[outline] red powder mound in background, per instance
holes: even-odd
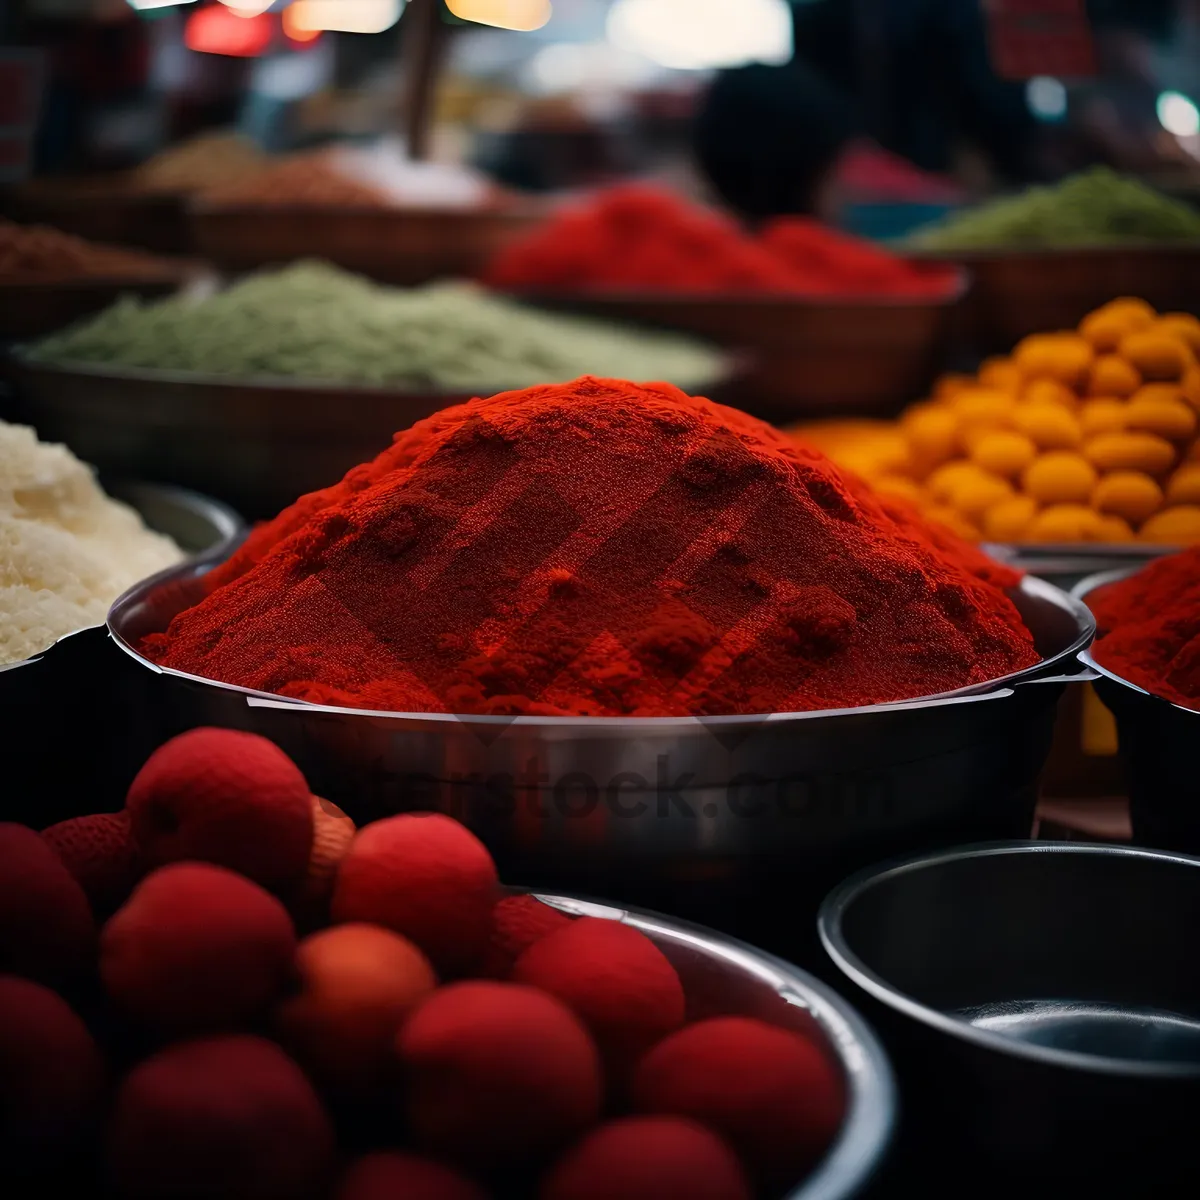
[[[1119,676],[1153,694],[1187,708],[1200,709],[1200,546],[1154,561],[1129,578],[1096,590],[1086,600],[1096,617],[1100,635],[1091,650],[1096,661]]]
[[[991,680],[1038,662],[1032,639],[1007,597],[920,519],[883,506],[825,459],[745,414],[670,387],[585,378],[568,385],[506,393],[445,411],[399,436],[393,447],[331,489],[305,497],[267,526],[212,580],[212,594],[141,645],[146,656],[167,667],[316,703],[392,711],[605,716],[716,715],[820,710],[917,698]]]

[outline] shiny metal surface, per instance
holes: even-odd
[[[1103,572],[1135,569],[1157,558],[1176,552],[1176,547],[1118,543],[1110,544],[1092,543],[1026,544],[989,544],[981,547],[991,556],[1017,569],[1046,580],[1071,593],[1086,577]]]
[[[839,972],[854,986],[897,1065],[906,1115],[912,1113],[913,1155],[931,1140],[960,1148],[945,1165],[950,1172],[961,1157],[1011,1183],[1030,1169],[1077,1183],[1141,1176],[1142,1194],[1155,1194],[1152,1166],[1200,1175],[1190,1151],[1195,1106],[1200,1100],[1200,958],[1195,953],[1195,931],[1200,921],[1200,859],[1112,845],[1022,842],[971,846],[928,854],[863,871],[832,891],[817,920],[822,944]]]
[[[542,895],[538,898],[571,914],[618,920],[637,929],[654,941],[678,971],[688,997],[692,1016],[748,1015],[815,1037],[842,1069],[847,1083],[848,1110],[839,1138],[817,1169],[802,1185],[789,1192],[784,1200],[838,1200],[858,1195],[877,1170],[888,1149],[896,1119],[895,1086],[887,1059],[875,1035],[842,997],[804,971],[769,954],[699,926],[639,910],[616,908],[556,895]]]

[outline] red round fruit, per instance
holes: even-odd
[[[100,1053],[83,1022],[59,995],[37,983],[13,976],[0,976],[0,1150],[8,1162],[12,1156],[63,1150],[71,1144],[93,1114],[100,1097],[103,1079],[103,1065]]]
[[[334,922],[358,922],[382,925],[410,939],[423,950],[443,976],[463,971],[477,962],[486,944],[499,881],[494,864],[485,846],[461,824],[441,814],[405,814],[370,824],[359,832],[339,868],[331,909]]]
[[[632,1082],[635,1107],[644,1112],[681,1115],[695,1119],[726,1138],[753,1175],[774,1184],[793,1185],[820,1160],[836,1136],[844,1114],[845,1088],[839,1069],[819,1045],[796,1034],[750,1018],[722,1017],[693,1024],[663,1040],[640,1061]]]
[[[72,876],[82,887],[94,911],[101,914],[109,913],[125,901],[142,875],[140,856],[133,836],[131,821],[128,812],[95,814],[72,818],[49,827],[41,835],[56,852]]]
[[[86,895],[49,844],[35,831],[16,824],[0,824],[0,970],[54,984],[81,974],[93,962],[95,950],[95,926]]]
[[[397,1152],[378,1152],[360,1159],[348,1169],[335,1193],[335,1200],[488,1200],[488,1193],[473,1181],[437,1162],[409,1154]]]
[[[607,1063],[618,1071],[625,1071],[650,1047],[683,1024],[685,1017],[685,996],[677,972],[656,945],[641,932],[618,921],[586,916],[535,942],[520,956],[511,974],[512,981],[536,987],[558,997],[579,1016],[590,1029]]]
[[[686,1197],[690,1200],[751,1200],[753,1193],[734,1152],[716,1135],[697,1123],[682,1118],[649,1116],[618,1119],[595,1129],[564,1155],[546,1177],[539,1192],[540,1200],[664,1200],[669,1197]]]
[[[533,895],[515,895],[504,898],[495,905],[492,911],[489,939],[479,974],[486,978],[507,979],[516,961],[527,948],[544,937],[571,924],[572,918]]]
[[[101,936],[101,977],[110,997],[131,1015],[156,1026],[179,1030],[206,1030],[233,1026],[258,1016],[275,999],[289,978],[296,944],[292,922],[281,902],[257,885],[219,866],[184,862],[158,870],[141,882],[127,903],[106,923]]]
[[[184,861],[202,861],[224,866],[278,893],[296,887],[305,875],[313,842],[312,800],[304,776],[284,752],[263,736],[225,729],[199,728],[172,739],[152,754],[129,788],[127,803],[135,837],[149,867]]]
[[[408,1085],[407,1103],[410,1126],[419,1144],[433,1153],[485,1167],[524,1165],[560,1148],[597,1119],[602,1099],[598,1051],[580,1020],[563,1004],[549,995],[521,985],[490,982],[463,982],[439,989],[413,1012],[398,1034],[397,1047]]]
[[[254,1036],[233,1036],[188,1041],[171,1046],[135,1067],[122,1083],[115,1100],[108,1140],[108,1168],[119,1193],[130,1200],[301,1200],[321,1194],[329,1172],[333,1148],[333,1133],[318,1097],[300,1069],[274,1044]]]

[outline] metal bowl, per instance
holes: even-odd
[[[1200,814],[1196,802],[1194,739],[1200,731],[1200,713],[1152,694],[1102,665],[1088,650],[1079,658],[1099,675],[1094,684],[1098,696],[1116,719],[1120,752],[1124,764],[1134,842],[1167,850],[1200,854]],[[1082,601],[1096,589],[1134,574],[1133,567],[1093,575],[1077,585],[1072,594]]]
[[[299,764],[314,790],[366,821],[403,809],[441,809],[463,820],[487,842],[505,874],[539,886],[575,889],[669,909],[796,955],[797,906],[818,899],[837,878],[882,855],[980,837],[1027,836],[1032,827],[1037,776],[1049,747],[1057,700],[1094,628],[1086,607],[1042,581],[1027,579],[1012,596],[1034,634],[1043,662],[1012,676],[943,696],[877,707],[808,713],[704,718],[520,718],[362,712],[292,701],[157,667],[138,655],[136,646],[205,594],[202,568],[186,568],[133,589],[115,603],[108,618],[111,635],[145,671],[144,695],[132,722],[160,742],[199,723],[255,730],[277,741]],[[778,908],[764,901],[777,888]]]
[[[252,519],[270,518],[301,495],[333,484],[355,465],[371,460],[390,445],[395,433],[447,407],[465,402],[480,393],[423,392],[267,377],[243,380],[193,373],[43,364],[17,351],[11,358],[20,416],[36,426],[43,437],[64,442],[84,459],[115,475],[160,477],[221,498]],[[717,399],[727,380],[719,377],[698,390]],[[740,368],[731,360],[727,370],[732,375]]]
[[[1107,571],[1136,569],[1157,558],[1177,552],[1180,547],[1124,543],[1009,543],[1005,544],[987,544],[980,547],[990,556],[1018,570],[1048,581],[1069,592],[1088,576]]]
[[[844,978],[852,982],[896,1064],[905,1118],[902,1152],[934,1194],[962,1194],[962,1180],[971,1177],[971,1194],[1048,1195],[1186,1194],[1200,1178],[1194,1147],[1194,1120],[1200,1098],[1200,960],[1195,952],[1195,930],[1200,920],[1200,860],[1123,847],[1029,842],[958,848],[866,871],[835,889],[820,910],[821,941]]]
[[[108,779],[132,778],[126,745],[137,740],[128,729],[129,715],[124,705],[132,682],[135,693],[142,678],[123,655],[116,653],[102,625],[65,635],[39,656],[0,666],[0,717],[4,724],[6,747],[6,786],[0,790],[0,820],[16,820],[40,828],[78,812],[83,801],[87,811],[120,806],[125,791],[105,790]],[[200,570],[228,556],[246,533],[241,519],[224,505],[183,489],[136,483],[105,485],[109,494],[136,507],[150,527],[173,538],[192,557],[188,566]]]
[[[740,383],[736,404],[777,423],[849,413],[859,416],[894,416],[925,391],[937,372],[950,330],[951,314],[968,290],[968,277],[961,271],[949,278],[945,295],[910,299],[883,297],[812,297],[764,294],[711,295],[605,291],[562,293],[515,292],[513,296],[535,304],[692,333],[752,356],[753,368]]]
[[[839,1200],[859,1195],[877,1172],[888,1151],[896,1117],[895,1088],[888,1061],[873,1033],[843,998],[805,972],[762,951],[699,926],[636,909],[619,909],[559,895],[538,895],[541,900],[571,915],[621,921],[647,935],[676,968],[688,999],[688,1020],[727,1015],[750,1016],[813,1038],[840,1067],[847,1085],[847,1112],[838,1139],[812,1174],[799,1186],[789,1191],[783,1200]]]

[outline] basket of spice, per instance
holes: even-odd
[[[243,271],[315,256],[388,283],[412,285],[446,277],[475,275],[489,258],[540,218],[537,207],[501,192],[484,180],[443,165],[408,162],[384,151],[366,152],[349,149],[324,149],[279,159],[232,182],[206,190],[195,199],[189,211],[194,240],[202,255],[229,271]]]
[[[1096,614],[1098,641],[1084,659],[1099,675],[1094,689],[1116,719],[1120,751],[1125,764],[1134,841],[1139,844],[1188,853],[1200,853],[1200,820],[1194,799],[1192,757],[1200,704],[1200,678],[1195,670],[1194,647],[1200,591],[1200,551],[1193,547],[1146,565],[1100,573],[1081,582],[1074,591]]]
[[[890,414],[917,397],[933,378],[954,308],[966,290],[965,275],[955,267],[913,263],[812,221],[795,218],[779,220],[752,238],[724,217],[653,187],[627,185],[612,188],[561,212],[496,256],[483,277],[491,285],[538,301],[692,332],[751,353],[755,361],[739,396],[760,415],[781,419],[832,412]]]
[[[103,309],[125,293],[147,297],[163,296],[177,290],[195,274],[193,266],[116,246],[90,242],[49,227],[21,225],[0,219],[0,341],[40,337]]]
[[[691,339],[532,310],[463,283],[437,284],[410,291],[382,287],[327,264],[310,262],[250,277],[222,292],[199,299],[185,295],[150,305],[127,299],[96,318],[34,346],[17,357],[17,387],[29,419],[113,475],[164,478],[221,497],[251,517],[270,516],[297,495],[320,487],[386,448],[396,431],[472,395],[592,373],[668,380],[693,390],[714,391],[737,367],[725,354]]]
[[[877,500],[857,481],[750,416],[669,387],[590,378],[473,401],[413,426],[380,456],[260,526],[231,560],[209,572],[192,567],[127,593],[109,613],[112,636],[145,669],[145,696],[132,724],[158,740],[199,723],[264,732],[297,758],[317,789],[363,820],[408,808],[447,810],[475,828],[510,872],[543,887],[565,877],[597,894],[717,916],[725,929],[750,915],[729,898],[777,887],[789,927],[808,893],[894,848],[1031,830],[1035,788],[1067,673],[1093,630],[1087,610],[1053,587],[1015,573],[901,504]]]
[[[1200,263],[1200,216],[1192,205],[1163,196],[1135,180],[1124,178],[1103,167],[1073,176],[1055,187],[1040,187],[949,216],[909,237],[902,249],[935,261],[960,263],[970,271],[974,286],[961,314],[964,332],[984,351],[1000,349],[1041,330],[1073,327],[1088,312],[1117,295],[1141,296],[1159,310],[1196,310],[1195,279]]]

